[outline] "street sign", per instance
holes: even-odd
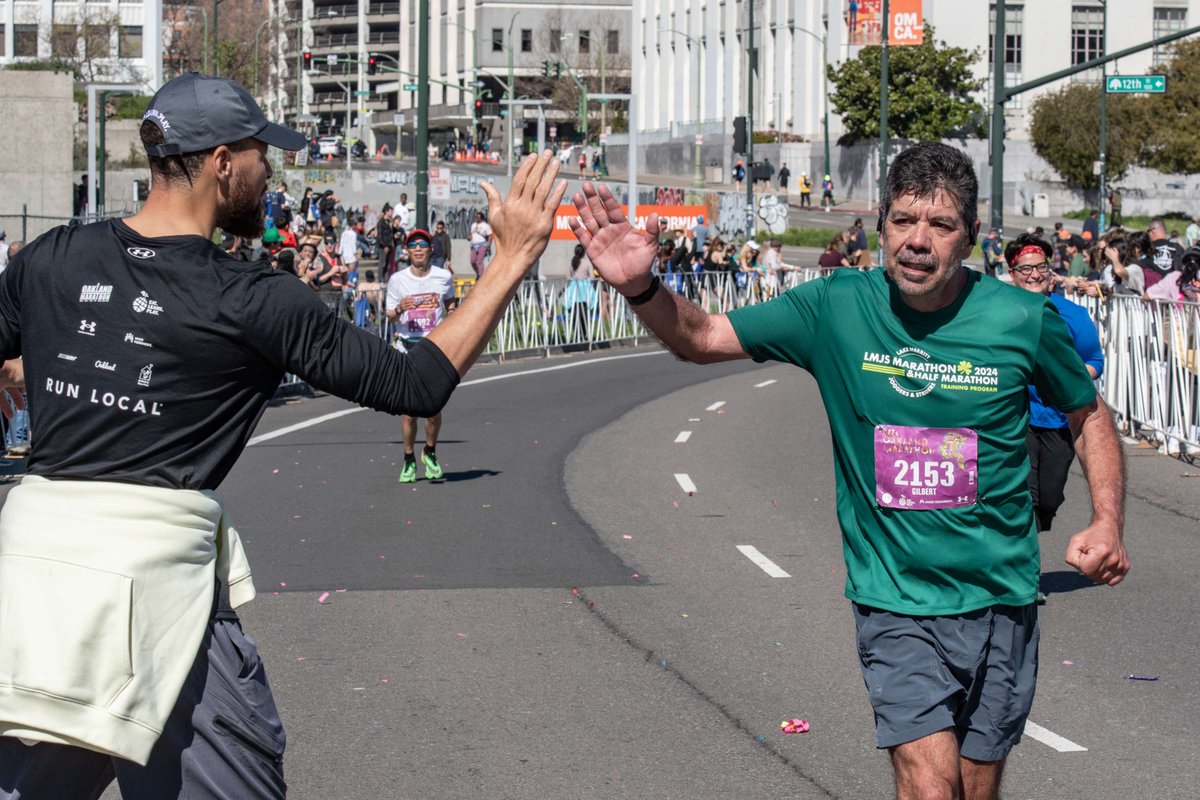
[[[473,87],[481,89],[485,87],[486,83],[481,80],[476,80]]]
[[[703,134],[695,134],[695,145],[703,145]]]
[[[420,88],[417,84],[413,84],[403,84],[403,91],[416,91]]]
[[[338,62],[338,54],[328,54],[326,57],[326,63],[331,66],[335,66]]]
[[[1121,75],[1119,76],[1112,76],[1106,79],[1106,89],[1108,93],[1165,93],[1167,89],[1167,79],[1165,75]]]
[[[549,135],[551,139],[557,138],[557,127],[553,125],[549,129]]]
[[[370,96],[371,92],[368,90],[359,90],[354,92],[354,95],[361,97],[366,96]]]
[[[394,124],[398,130],[402,128],[405,124],[405,113],[394,113],[393,118]]]

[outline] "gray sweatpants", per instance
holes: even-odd
[[[191,800],[252,800],[286,797],[282,761],[286,740],[256,644],[242,632],[237,620],[213,619],[162,735],[144,766],[82,748],[46,743],[29,746],[14,738],[0,737],[0,800],[96,800],[116,778],[123,800],[166,800],[185,797]]]

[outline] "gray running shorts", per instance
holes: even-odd
[[[960,615],[923,617],[907,616],[852,603],[856,626],[860,666],[875,714],[878,748],[891,748],[949,728],[955,732],[962,756],[984,762],[1003,760],[1020,739],[1033,702],[1036,680],[1039,631],[1035,604],[1021,607],[995,606]]]
[[[0,800],[96,800],[116,778],[123,800],[228,800],[282,800],[286,794],[282,763],[286,740],[255,643],[243,633],[237,621],[213,619],[173,711],[145,766],[82,748],[49,743],[30,746],[14,738],[0,737]]]

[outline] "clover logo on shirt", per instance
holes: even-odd
[[[957,373],[966,376],[972,375],[973,370],[973,366],[971,362],[963,360],[959,362],[957,366]]]

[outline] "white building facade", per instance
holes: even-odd
[[[0,0],[0,66],[22,61],[60,59],[79,68],[85,82],[141,83],[148,93],[155,91],[162,82],[162,0]]]
[[[633,85],[638,93],[638,126],[644,133],[674,139],[695,134],[697,111],[704,134],[730,134],[733,118],[747,114],[748,0],[633,0]],[[758,68],[753,88],[754,130],[776,130],[818,140],[824,111],[823,66],[854,57],[861,48],[850,32],[848,0],[753,0]],[[1006,85],[1013,86],[1100,56],[1105,4],[1099,0],[1028,0],[1006,3]],[[1107,0],[1107,53],[1116,52],[1200,23],[1200,0]],[[978,99],[986,106],[991,98],[991,34],[994,29],[994,4],[989,0],[923,0],[923,14],[939,42],[980,52],[975,74],[987,82]],[[1007,109],[1009,138],[1027,138],[1028,110],[1038,94],[1057,90],[1069,81],[1098,80],[1099,70],[1043,86],[1011,101]],[[1129,56],[1110,66],[1108,73],[1143,74],[1170,57],[1168,47]],[[879,0],[858,2],[858,25],[878,14]],[[836,116],[830,117],[832,139],[842,132]]]

